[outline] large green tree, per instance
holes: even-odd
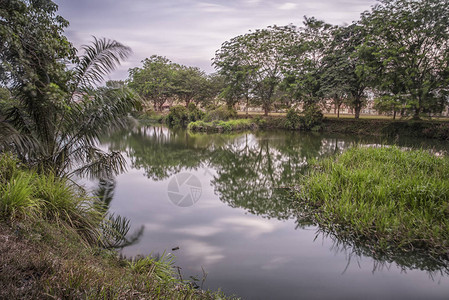
[[[217,51],[213,63],[219,74],[223,75],[226,81],[227,87],[225,91],[225,96],[236,101],[245,99],[248,104],[250,98],[252,103],[260,105],[263,109],[266,116],[271,109],[275,100],[275,95],[283,76],[283,69],[285,58],[296,38],[297,35],[295,26],[270,26],[270,27],[238,36],[222,44],[221,48]]]
[[[315,105],[322,99],[321,86],[321,79],[323,72],[323,59],[328,51],[330,43],[333,26],[323,21],[312,18],[305,17],[303,22],[304,26],[298,29],[298,37],[295,44],[289,48],[285,63],[285,70],[283,88],[291,98],[297,102],[302,102],[305,107]]]
[[[108,129],[122,125],[125,114],[136,105],[134,98],[126,89],[118,89],[108,95],[95,93],[95,85],[103,81],[103,76],[114,69],[120,61],[128,56],[131,49],[115,41],[94,39],[93,45],[83,46],[84,54],[80,57],[76,56],[76,50],[62,34],[68,22],[56,14],[57,6],[50,0],[29,1],[23,0],[1,1],[0,12],[0,71],[2,84],[11,88],[13,95],[12,107],[0,120],[0,151],[13,151],[25,163],[36,166],[42,171],[52,171],[57,175],[66,175],[70,173],[103,175],[108,176],[121,170],[123,166],[123,160],[120,154],[104,152],[97,147],[98,137]]]
[[[143,65],[141,69],[137,67],[129,70],[130,79],[128,83],[129,87],[133,89],[146,101],[152,103],[155,110],[162,111],[163,104],[167,101],[174,98],[175,94],[175,87],[176,65],[165,57],[154,55],[142,61]]]
[[[175,95],[177,96],[178,100],[184,103],[187,108],[192,101],[199,102],[205,96],[204,92],[208,87],[208,79],[203,71],[196,67],[190,67],[178,65],[175,72],[174,81]]]
[[[332,38],[326,53],[323,59],[323,71],[320,80],[320,91],[324,97],[332,99],[333,103],[339,112],[339,107],[344,103],[354,109],[356,119],[359,118],[361,110],[366,102],[367,92],[372,84],[373,80],[376,76],[372,64],[368,64],[367,61],[372,59],[372,53],[366,48],[362,47],[366,37],[366,31],[363,26],[357,23],[350,24],[352,25],[335,28],[332,33]]]
[[[387,97],[382,98],[388,101],[402,102],[412,109],[414,118],[419,118],[421,113],[425,111],[441,111],[447,103],[446,93],[448,84],[449,64],[449,2],[445,0],[428,0],[424,1],[410,0],[382,0],[371,12],[363,15],[362,22],[369,31],[369,38],[366,44],[371,50],[375,57],[379,68],[380,74],[377,86]]]

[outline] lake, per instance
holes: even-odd
[[[449,295],[449,268],[443,263],[430,259],[424,254],[391,253],[384,255],[373,253],[361,246],[320,231],[318,226],[301,217],[300,209],[290,199],[289,190],[297,185],[306,171],[309,161],[338,153],[356,144],[375,146],[382,144],[395,144],[408,148],[425,148],[437,152],[448,150],[447,143],[430,140],[393,139],[343,136],[332,136],[324,134],[275,131],[223,135],[192,134],[183,130],[173,130],[157,127],[138,127],[114,134],[102,140],[102,147],[122,152],[127,161],[128,171],[111,180],[101,182],[110,202],[110,212],[129,218],[134,232],[144,228],[139,242],[122,250],[126,256],[173,253],[184,280],[194,275],[202,285],[203,271],[207,273],[203,289],[220,289],[229,295],[235,294],[246,299],[447,299]]]

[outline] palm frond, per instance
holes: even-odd
[[[79,65],[75,69],[75,75],[77,80],[75,88],[86,87],[92,86],[103,81],[104,76],[112,71],[114,71],[121,61],[127,58],[132,53],[132,49],[116,41],[103,38],[101,39],[94,38],[92,45],[87,45],[81,46],[85,53],[80,59]]]
[[[129,220],[126,218],[118,215],[116,216],[111,213],[102,225],[102,242],[104,248],[111,249],[120,249],[137,243],[140,239],[144,231],[144,227],[142,226],[127,238],[130,228]]]
[[[126,163],[123,157],[120,153],[115,151],[108,153],[101,150],[92,146],[88,146],[90,147],[79,148],[83,151],[77,151],[76,156],[74,152],[73,154],[76,158],[76,162],[81,165],[81,166],[72,171],[68,176],[74,174],[82,177],[89,176],[93,178],[107,178],[113,175],[118,174],[124,172],[126,167]]]
[[[10,124],[5,121],[0,121],[0,152],[4,152],[8,151],[19,154],[19,156],[24,153],[30,153],[31,148],[35,154],[42,152],[42,148],[38,141],[30,134],[24,134],[20,132]]]

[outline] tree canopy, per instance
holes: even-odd
[[[338,110],[343,103],[355,111],[355,118],[359,118],[361,111],[367,100],[375,99],[376,107],[381,113],[390,111],[395,114],[399,109],[404,114],[411,113],[415,118],[419,118],[421,113],[439,113],[448,105],[449,55],[449,3],[444,0],[419,1],[415,0],[382,0],[370,10],[361,14],[361,19],[345,26],[334,26],[312,17],[305,17],[303,27],[287,26],[272,26],[235,37],[224,43],[216,53],[213,63],[218,73],[224,77],[226,85],[223,95],[230,106],[238,102],[246,102],[246,106],[253,105],[261,106],[267,114],[276,102],[293,108],[298,103],[302,103],[304,108],[313,105],[319,105],[323,108],[325,104],[331,102]]]
[[[104,75],[115,69],[117,65],[131,53],[131,49],[116,41],[105,39],[94,39],[91,45],[83,46],[83,55],[77,56],[76,51],[63,34],[63,30],[68,26],[68,22],[56,14],[57,6],[50,0],[29,1],[23,0],[1,1],[0,16],[0,65],[1,83],[11,91],[11,104],[7,111],[3,111],[0,120],[0,150],[12,150],[22,161],[44,172],[52,171],[57,175],[80,174],[92,174],[108,176],[123,169],[123,160],[120,154],[104,152],[97,145],[98,137],[111,128],[122,125],[127,112],[136,107],[137,103],[130,91],[123,87],[110,89],[108,93],[97,93],[95,86],[103,81]]]
[[[190,67],[174,63],[165,57],[154,55],[142,61],[143,65],[141,68],[137,67],[129,70],[129,74],[128,85],[133,89],[147,102],[152,103],[155,110],[162,111],[163,104],[168,101],[172,102],[176,100],[185,104],[186,108],[192,100],[197,103],[205,103],[217,96],[219,92],[211,85],[220,86],[211,75],[209,78],[205,73],[198,68],[194,67]]]

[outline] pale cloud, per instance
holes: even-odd
[[[295,3],[288,2],[286,3],[285,3],[280,6],[279,7],[280,10],[290,10],[294,9],[299,5]]]
[[[59,6],[61,15],[71,22],[66,33],[69,39],[77,47],[92,40],[91,36],[112,38],[132,47],[134,53],[132,57],[107,79],[126,79],[128,68],[140,66],[142,60],[154,54],[165,56],[176,63],[199,67],[209,73],[215,71],[211,65],[211,59],[222,43],[238,35],[274,24],[279,25],[294,24],[300,26],[304,15],[313,16],[336,25],[347,24],[358,19],[361,13],[377,2],[376,0],[323,0],[318,2],[314,0],[289,0],[280,2],[273,0],[230,0],[226,1],[210,0],[197,1],[187,0],[132,0],[115,1],[109,0],[54,0]]]
[[[200,10],[204,12],[221,13],[230,12],[234,10],[230,8],[222,5],[209,3],[199,3],[197,6]]]
[[[260,4],[261,2],[261,0],[246,0],[245,3],[250,6],[255,6]]]

